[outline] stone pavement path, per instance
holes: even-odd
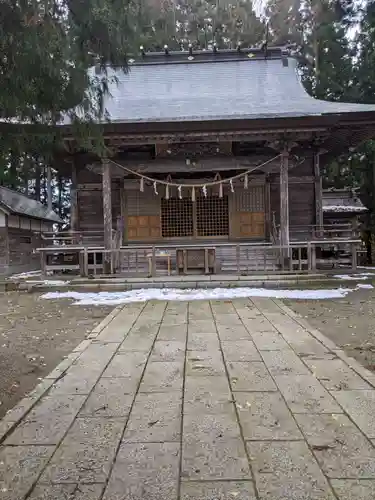
[[[367,371],[280,302],[266,299],[232,301],[170,302],[150,302],[117,308],[90,336],[0,423],[0,499],[5,500],[198,500],[353,500],[374,500],[375,493],[375,375]]]

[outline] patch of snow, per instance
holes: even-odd
[[[356,274],[352,274],[350,275],[348,274],[338,275],[334,275],[335,278],[349,281],[352,280],[354,281],[371,279],[371,277],[375,275],[375,273],[360,273]]]
[[[57,286],[61,286],[66,285],[70,283],[70,280],[50,280],[46,279],[48,280],[29,280],[28,279],[27,284],[34,285],[39,285],[43,284],[44,285]]]
[[[43,283],[45,285],[57,286],[66,285],[70,283],[70,281],[58,280],[44,280]]]
[[[324,206],[323,207],[323,211],[326,212],[364,212],[369,210],[365,207],[363,206],[349,205],[326,205]]]
[[[36,270],[38,271],[31,271],[13,275],[9,277],[11,280],[24,279],[32,278],[41,275],[41,270]]]
[[[357,287],[355,288],[362,289],[372,289],[374,288],[373,285],[369,284],[357,284]]]
[[[115,305],[136,302],[144,302],[150,300],[183,301],[206,300],[231,299],[254,297],[261,297],[283,299],[293,299],[316,300],[342,298],[356,289],[350,289],[348,288],[307,290],[254,288],[245,287],[241,288],[192,289],[179,290],[181,289],[143,289],[120,292],[104,292],[90,293],[70,291],[64,292],[49,292],[41,296],[46,299],[59,299],[66,298],[73,299],[76,305]]]

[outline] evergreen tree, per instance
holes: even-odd
[[[142,45],[148,50],[162,50],[166,43],[171,50],[187,49],[189,44],[198,49],[210,49],[215,42],[219,48],[235,48],[239,42],[245,46],[254,46],[262,40],[264,32],[264,26],[255,13],[253,4],[251,0],[237,0],[233,2],[226,0],[142,0],[148,4],[140,2],[138,12],[143,27],[140,38]]]

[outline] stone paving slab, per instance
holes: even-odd
[[[256,500],[253,482],[247,481],[224,481],[226,482],[218,481],[208,481],[206,482],[199,482],[183,483],[181,489],[181,500],[194,500],[198,499],[203,500],[226,500],[230,499],[243,500]]]
[[[375,496],[375,376],[346,355],[319,332],[278,300],[257,298],[228,301],[152,302],[119,306],[26,398],[0,421],[0,500],[339,500],[373,500]]]

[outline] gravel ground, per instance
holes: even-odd
[[[88,334],[114,307],[97,306],[93,307],[73,306],[70,300],[41,300],[38,294],[12,292],[0,294],[0,418],[24,396],[36,386],[40,378],[44,377],[85,338]]]
[[[290,307],[305,318],[313,325],[338,345],[343,348],[348,355],[355,358],[370,370],[375,371],[375,289],[371,290],[359,290],[351,293],[342,299],[310,301],[301,300],[297,301],[284,300],[285,304]]]

